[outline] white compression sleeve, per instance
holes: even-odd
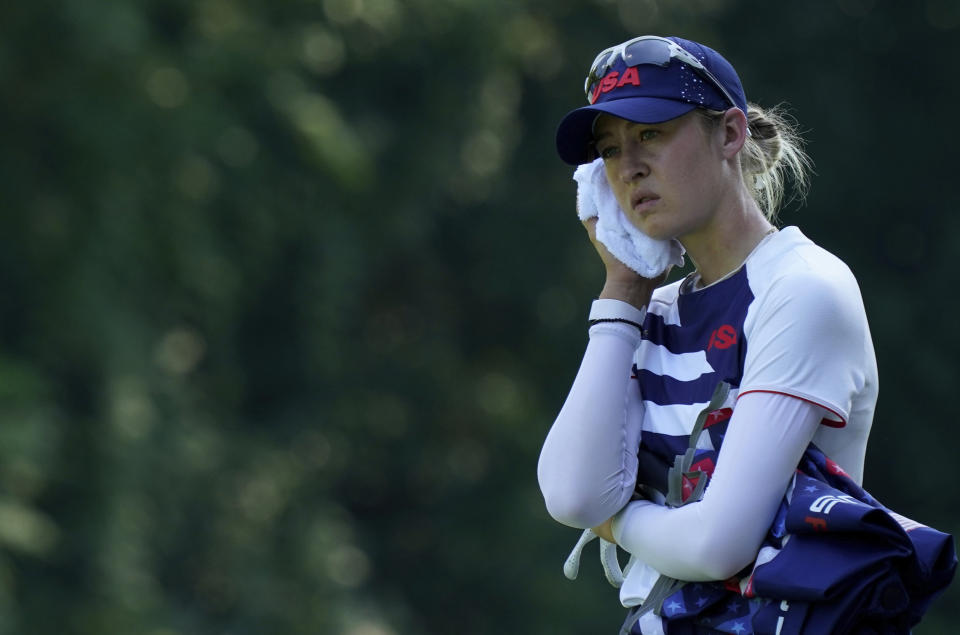
[[[801,456],[813,437],[825,412],[822,408],[793,397],[775,393],[757,392],[743,395],[735,406],[713,475],[701,501],[677,508],[669,508],[647,501],[633,501],[615,517],[612,526],[614,537],[623,548],[666,576],[689,581],[724,580],[735,574],[755,558]]]
[[[643,408],[638,387],[630,377],[634,353],[640,341],[640,333],[635,327],[620,323],[601,323],[590,327],[590,340],[571,390],[543,445],[538,465],[538,480],[550,515],[559,522],[573,527],[584,528],[596,526],[606,521],[629,501],[634,489],[637,471],[637,457]]]

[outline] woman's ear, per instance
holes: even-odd
[[[730,108],[723,114],[720,128],[723,135],[723,146],[722,151],[725,158],[733,158],[738,153],[745,143],[748,133],[748,125],[746,115],[738,108]]]

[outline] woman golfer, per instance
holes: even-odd
[[[777,228],[774,218],[786,184],[806,185],[808,164],[795,132],[779,114],[748,103],[734,67],[712,48],[678,37],[643,36],[602,51],[589,69],[585,84],[588,105],[568,113],[557,130],[559,156],[571,166],[596,163],[626,222],[661,246],[677,240],[696,269],[684,278],[662,287],[666,272],[646,278],[613,256],[596,234],[596,218],[584,223],[606,269],[606,281],[590,312],[589,343],[569,394],[543,445],[537,473],[548,511],[559,523],[591,531],[631,554],[619,596],[629,611],[624,633],[839,633],[883,625],[881,632],[906,633],[953,574],[955,559],[950,537],[892,513],[861,489],[866,446],[878,393],[876,360],[859,287],[848,266],[793,227]]]

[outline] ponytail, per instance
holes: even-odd
[[[752,102],[748,107],[747,117],[749,134],[740,153],[741,171],[744,182],[756,202],[769,221],[775,222],[788,185],[792,183],[792,193],[787,202],[797,199],[803,200],[808,192],[812,162],[803,149],[804,143],[794,120],[790,118],[783,106],[776,106],[765,110]],[[722,112],[701,111],[709,122],[718,123]]]
[[[749,104],[747,116],[750,133],[741,152],[741,170],[748,188],[769,221],[775,221],[789,181],[793,183],[793,192],[787,202],[797,199],[803,200],[808,192],[812,162],[803,149],[803,140],[793,120],[781,105],[765,110],[754,104]]]

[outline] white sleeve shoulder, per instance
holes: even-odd
[[[841,427],[848,420],[853,399],[877,373],[873,348],[859,287],[849,269],[839,263],[833,267],[793,271],[771,282],[748,314],[744,327],[747,349],[739,395],[756,391],[782,393],[807,400],[828,410]]]

